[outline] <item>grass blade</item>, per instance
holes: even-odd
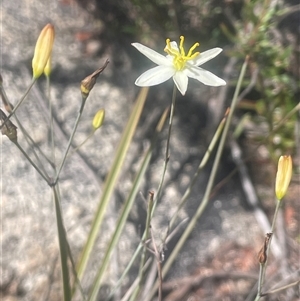
[[[131,115],[122,135],[112,166],[108,174],[104,185],[102,197],[100,199],[99,203],[91,228],[78,265],[78,278],[81,279],[84,273],[91,251],[93,247],[102,223],[105,212],[109,201],[113,192],[116,182],[121,170],[124,160],[127,151],[131,141],[134,133],[144,105],[148,92],[148,88],[142,88],[137,98],[136,103],[132,111]]]
[[[115,246],[119,240],[121,234],[128,216],[140,187],[140,184],[147,169],[149,165],[152,154],[152,150],[156,144],[158,133],[161,131],[166,119],[168,110],[166,110],[162,116],[159,122],[154,136],[150,145],[149,149],[146,154],[142,164],[136,176],[131,190],[122,210],[120,217],[119,217],[115,231],[108,245],[108,247],[103,259],[103,261],[96,277],[88,300],[93,301],[96,299],[100,286],[103,275],[109,263],[110,258]]]

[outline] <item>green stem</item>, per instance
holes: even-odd
[[[237,85],[233,98],[230,111],[221,139],[217,152],[216,156],[208,182],[205,193],[203,199],[198,208],[195,214],[170,255],[163,268],[162,273],[162,277],[165,277],[177,256],[179,252],[184,245],[187,239],[193,230],[196,223],[199,218],[202,214],[208,203],[210,195],[216,175],[219,164],[224,147],[231,122],[238,100],[239,91],[240,91],[242,83],[248,63],[248,58],[246,58],[241,70]],[[155,285],[147,297],[147,301],[151,300],[156,291],[158,287],[158,281],[156,281]]]
[[[37,149],[47,161],[48,162],[53,166],[52,162],[49,160],[39,147],[34,141],[29,134],[25,129],[22,124],[18,118],[16,114],[15,113],[15,118],[19,129],[21,129],[25,139],[29,146],[31,146],[33,153],[37,161],[40,165],[40,167],[46,176],[47,174],[47,173],[40,159],[35,150],[36,147]],[[0,85],[0,93],[5,107],[8,112],[11,113],[12,111],[12,105],[11,105],[4,89],[2,85]]]
[[[138,277],[139,281],[137,286],[131,297],[130,301],[135,301],[140,291],[144,274],[144,268],[147,250],[146,241],[148,240],[149,234],[150,225],[152,208],[153,206],[153,197],[154,195],[151,191],[149,194],[148,205],[147,216],[146,220],[145,237],[144,242],[143,240],[144,246],[143,251],[141,257],[139,272]]]
[[[144,245],[145,240],[146,237],[147,227],[146,227],[143,233],[142,239],[133,255],[132,256],[129,263],[127,265],[121,276],[117,282],[114,289],[112,290],[110,294],[106,300],[107,301],[111,299],[115,291],[121,284],[131,268],[141,250]],[[168,113],[170,109],[166,109],[162,115],[158,124],[157,125],[156,130],[151,142],[150,148],[147,153],[143,164],[141,165],[146,165],[147,162],[150,161],[151,154],[156,144],[157,136],[162,130]],[[151,208],[151,215],[152,213],[152,206]],[[145,271],[145,267],[144,265],[144,269]],[[139,280],[138,277],[137,280]]]
[[[161,195],[163,183],[164,183],[165,174],[167,169],[168,164],[170,155],[169,148],[170,150],[170,141],[171,133],[173,122],[175,108],[176,96],[176,88],[175,84],[174,84],[172,96],[171,108],[170,113],[169,124],[167,140],[166,147],[165,155],[165,159],[163,168],[163,172],[161,178],[157,191],[152,210],[151,217],[153,216],[157,203]]]
[[[82,100],[81,106],[76,120],[74,126],[72,133],[68,142],[67,148],[66,149],[62,160],[57,172],[55,180],[53,184],[54,185],[56,184],[59,178],[60,173],[65,162],[67,155],[72,143],[75,133],[81,117],[86,101],[87,97],[83,97]]]
[[[54,134],[54,130],[53,115],[53,111],[51,102],[50,87],[50,76],[46,76],[47,84],[47,94],[49,105],[49,110],[50,128],[51,152],[52,161],[54,164],[55,166],[55,151]]]
[[[164,244],[175,222],[179,212],[182,208],[186,202],[199,175],[201,171],[205,166],[216,144],[219,139],[224,127],[226,121],[226,117],[224,117],[220,123],[214,135],[208,148],[205,153],[203,159],[202,159],[198,168],[184,194],[180,201],[179,205],[176,210],[169,223],[168,228],[168,229],[162,242]]]
[[[266,261],[264,264],[260,264],[259,281],[258,287],[258,291],[256,296],[255,301],[259,301],[261,296],[263,284],[265,279],[266,269],[269,256],[269,253],[273,235],[270,237],[270,239],[269,244],[268,244],[266,252]],[[273,234],[275,229],[276,222],[281,202],[280,200],[277,200],[276,208],[275,211],[271,227],[271,233]]]
[[[276,208],[275,211],[272,224],[271,229],[271,233],[274,233],[276,222],[279,210],[281,203],[281,201],[279,200],[277,200]],[[271,241],[269,244],[270,246]]]
[[[104,215],[122,167],[128,149],[142,112],[148,92],[148,88],[143,87],[138,95],[126,126],[123,132],[111,167],[105,181],[101,198],[95,213],[95,216],[92,222],[91,228],[85,244],[79,261],[77,270],[78,278],[81,279],[86,268],[87,263],[90,257],[91,252],[94,245],[103,221]],[[129,211],[127,210],[129,207],[127,201],[125,203],[125,207],[126,212],[121,216],[121,220],[117,224],[117,228],[111,240],[106,252],[107,256],[106,263],[103,258],[103,263],[95,279],[94,285],[92,289],[93,291],[93,298],[97,296],[97,290],[96,285],[98,288],[105,270],[104,263],[107,264],[114,246],[120,234],[121,226],[120,222],[125,223],[125,215],[128,215]],[[136,193],[137,186],[135,189],[130,192],[130,196]]]
[[[13,109],[9,115],[8,114],[6,121],[5,119],[1,125],[0,124],[0,129],[2,129],[2,128],[15,112],[24,100],[28,94],[32,87],[36,81],[36,78],[33,78],[31,83],[27,89],[22,97]]]
[[[272,130],[270,133],[271,134],[275,133],[279,128],[280,130],[280,127],[286,123],[286,121],[290,119],[290,117],[298,111],[300,110],[300,103],[299,103],[289,112],[288,112],[286,116],[277,124],[276,125]]]
[[[56,216],[58,234],[59,248],[60,250],[61,268],[63,285],[64,301],[71,301],[72,296],[71,293],[70,280],[68,266],[68,248],[66,234],[65,229],[63,223],[63,219],[60,206],[58,194],[56,190],[56,187],[52,187],[53,196],[54,200]]]
[[[266,263],[260,263],[259,279],[258,282],[258,293],[256,297],[255,301],[257,301],[260,299],[261,289],[262,291],[263,277],[263,272],[265,264]]]
[[[273,290],[272,291],[268,291],[267,294],[269,295],[275,293],[277,293],[281,291],[289,288],[300,284],[300,280],[298,280],[294,282],[289,284]]]
[[[93,136],[96,130],[93,130],[86,138],[86,139],[71,151],[68,155],[68,156],[72,156],[81,146],[85,144],[88,140],[89,139]]]
[[[18,148],[23,154],[30,163],[42,177],[47,183],[49,186],[50,184],[50,179],[42,173],[42,172],[39,168],[31,159],[24,150],[19,144],[17,141],[10,140],[18,147]]]

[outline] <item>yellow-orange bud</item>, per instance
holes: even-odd
[[[96,130],[102,126],[105,116],[105,111],[104,109],[100,109],[95,115],[92,122],[92,127],[93,125],[94,130]]]
[[[51,69],[51,53],[44,69],[44,73],[46,77],[47,75],[47,77],[50,76],[52,70]]]
[[[54,28],[52,24],[47,24],[43,29],[40,34],[38,39],[36,45],[32,62],[33,73],[33,77],[38,78],[43,73],[47,63],[51,54],[54,38],[55,33],[54,32]]]
[[[278,168],[277,172],[276,177],[275,191],[277,199],[280,200],[284,197],[287,191],[292,175],[292,160],[291,156],[281,156],[279,159],[278,164]]]

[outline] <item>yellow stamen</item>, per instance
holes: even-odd
[[[185,56],[185,51],[183,45],[184,41],[184,37],[182,36],[180,36],[180,47],[179,45],[180,51],[182,56]]]
[[[194,58],[195,57],[201,53],[199,52],[195,52],[193,55],[192,53],[195,49],[196,48],[200,46],[200,45],[199,43],[195,43],[190,49],[187,56],[190,57]]]
[[[172,48],[171,44],[170,39],[166,39],[166,46],[164,50],[167,54],[174,57],[173,62],[173,64],[176,70],[180,71],[181,70],[185,67],[186,62],[193,59],[198,56],[201,52],[197,52],[193,53],[193,52],[196,48],[200,46],[200,44],[199,43],[195,43],[189,50],[187,56],[183,46],[184,42],[184,36],[180,36],[179,52],[177,49]]]

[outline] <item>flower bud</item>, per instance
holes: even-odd
[[[110,60],[106,60],[105,64],[90,75],[81,81],[81,85],[80,89],[81,89],[82,96],[86,98],[87,97],[94,86],[98,77],[104,70],[108,64]]]
[[[52,69],[51,71],[51,53],[44,69],[44,72],[45,76],[49,77],[51,73]]]
[[[43,73],[47,63],[51,54],[54,38],[55,33],[54,32],[54,28],[52,24],[47,24],[43,29],[40,34],[38,39],[36,45],[32,62],[33,73],[33,77],[38,78]]]
[[[277,172],[276,177],[275,191],[277,199],[280,200],[284,197],[287,191],[292,175],[292,160],[291,156],[281,156],[279,159],[278,164],[278,168]]]
[[[96,130],[102,126],[105,116],[105,111],[104,109],[100,109],[95,115],[92,122],[92,127],[93,125],[94,130]]]

